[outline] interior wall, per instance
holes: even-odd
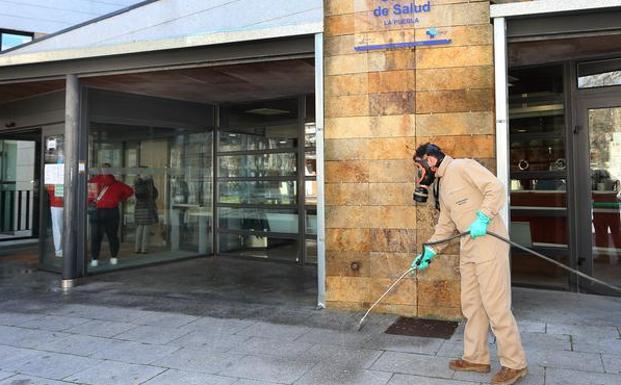
[[[423,243],[432,234],[436,215],[435,208],[429,205],[415,206],[412,198],[415,170],[411,157],[418,143],[435,142],[452,157],[474,157],[492,169],[494,164],[493,40],[489,1],[443,0],[430,1],[431,11],[417,16],[420,22],[391,25],[374,15],[374,9],[387,3],[380,1],[326,0],[325,5],[325,137],[327,306],[362,310],[379,298],[391,282],[407,269]],[[377,310],[408,316],[454,319],[461,318],[458,246],[453,246],[437,258],[425,272],[405,279]],[[363,44],[383,44],[427,40],[433,26],[441,39],[450,38],[451,44],[423,47],[356,51],[354,47]]]

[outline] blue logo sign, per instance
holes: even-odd
[[[401,25],[416,24],[420,23],[419,17],[432,12],[432,8],[431,1],[421,2],[412,1],[405,3],[399,0],[376,0],[380,3],[371,11],[374,18],[383,20],[383,25],[388,28]],[[440,35],[447,32],[440,32],[436,27],[426,29],[425,35],[429,38],[427,40],[404,42],[358,46],[354,47],[356,51],[365,51],[398,48],[408,48],[420,46],[433,46],[450,44],[452,39],[436,39]]]

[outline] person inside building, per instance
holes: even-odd
[[[53,184],[47,184],[46,189],[48,194],[51,218],[53,243],[56,257],[62,257],[63,255],[62,243],[63,221],[63,206],[64,208],[62,190],[63,186],[61,185],[57,186]]]
[[[118,234],[120,219],[119,204],[132,196],[134,192],[131,187],[117,180],[109,171],[111,164],[105,163],[102,168],[101,174],[95,176],[89,180],[89,194],[88,199],[89,207],[89,220],[91,227],[91,267],[97,267],[98,263],[102,240],[105,232],[108,239],[111,254],[110,263],[114,265],[118,263],[117,255],[120,247],[120,243]]]
[[[158,222],[158,216],[156,203],[158,196],[158,191],[155,185],[152,177],[148,172],[146,167],[140,167],[143,171],[137,177],[134,183],[134,192],[136,200],[134,213],[135,217],[136,230],[135,253],[148,253],[149,242],[150,238],[151,226]]]
[[[462,237],[460,246],[461,306],[466,322],[464,334],[464,351],[463,358],[450,361],[449,366],[452,370],[490,373],[490,355],[488,345],[488,332],[490,325],[497,341],[497,353],[502,369],[493,376],[491,383],[497,385],[510,385],[527,375],[527,363],[516,321],[511,310],[511,292],[509,254],[509,245],[487,234],[487,230],[508,238],[506,227],[498,213],[505,203],[505,192],[502,184],[493,174],[474,159],[454,159],[447,155],[435,144],[427,143],[417,147],[414,159],[419,170],[417,194],[421,187],[436,191],[440,211],[439,218],[430,242],[448,238],[456,232],[469,232],[468,236]],[[412,264],[419,271],[425,270],[436,255],[445,247],[446,243],[427,247],[416,257]]]

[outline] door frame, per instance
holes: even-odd
[[[580,270],[586,274],[593,276],[593,242],[591,228],[592,223],[591,216],[592,204],[579,205],[580,197],[589,197],[588,202],[591,202],[590,149],[590,142],[587,111],[591,109],[621,107],[621,86],[607,87],[577,90],[575,103],[574,148],[576,149],[574,161],[575,165],[576,195],[576,208],[577,220],[575,226],[577,230],[577,263]],[[614,294],[612,290],[583,279],[577,278],[578,290],[601,294]],[[577,89],[577,85],[575,76],[572,81]]]

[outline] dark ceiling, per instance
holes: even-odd
[[[83,83],[87,86],[106,90],[203,103],[235,103],[247,101],[270,99],[313,93],[315,85],[314,72],[314,59],[297,59],[295,60],[271,61],[233,65],[135,73],[83,78]],[[51,80],[0,85],[0,103],[64,89],[64,80]]]

